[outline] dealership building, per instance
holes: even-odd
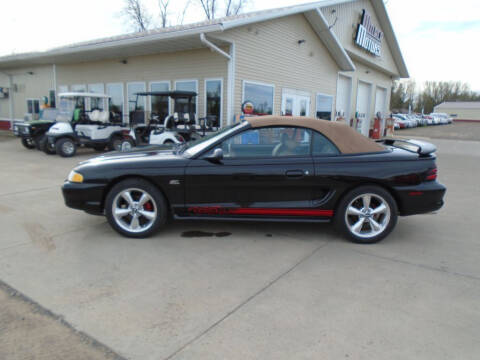
[[[393,80],[409,76],[383,0],[326,0],[308,4],[246,14],[188,25],[177,26],[74,44],[47,51],[0,57],[0,120],[4,125],[13,120],[38,117],[44,97],[50,98],[50,106],[58,102],[58,94],[69,91],[104,93],[110,95],[110,110],[121,114],[126,123],[134,107],[135,93],[143,91],[190,90],[198,93],[195,103],[197,117],[210,116],[220,127],[238,121],[245,103],[249,103],[249,109],[255,114],[275,114],[309,116],[332,120],[358,118],[358,131],[368,136],[376,114],[384,116],[389,113],[390,91]],[[142,98],[139,104],[147,118],[152,113],[164,115],[173,111],[175,103],[163,97]]]

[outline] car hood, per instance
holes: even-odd
[[[113,152],[107,153],[80,163],[79,167],[100,167],[104,166],[109,167],[114,167],[119,169],[126,168],[145,168],[153,166],[158,167],[160,161],[162,167],[169,166],[182,166],[188,159],[176,153],[171,147],[161,146],[149,146],[141,148],[136,148],[127,152]]]

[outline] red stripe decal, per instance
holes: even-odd
[[[331,210],[302,209],[263,208],[233,208],[211,207],[192,207],[187,210],[198,215],[252,215],[275,216],[287,216],[310,217],[333,217],[335,211]]]

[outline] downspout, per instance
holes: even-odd
[[[200,39],[202,43],[213,51],[218,53],[228,59],[228,79],[227,102],[227,125],[231,125],[233,121],[234,111],[234,100],[235,78],[235,44],[231,42],[230,49],[230,55],[211,42],[207,39],[204,33],[200,33]]]
[[[56,64],[53,64],[53,87],[55,88],[53,88],[55,92],[55,98],[57,94],[57,79]]]

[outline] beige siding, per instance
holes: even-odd
[[[22,120],[27,110],[26,99],[37,99],[41,100],[43,96],[49,96],[49,90],[54,88],[53,66],[50,65],[25,68],[21,68],[7,71],[9,74],[13,75],[13,83],[15,87],[15,91],[10,90],[10,96],[13,97],[14,105],[14,117]],[[0,117],[5,118],[10,118],[9,105],[9,100],[0,100]],[[8,87],[8,78],[0,79],[2,86]]]
[[[271,84],[275,85],[274,114],[281,114],[282,89],[292,89],[311,93],[311,105],[310,114],[314,115],[316,93],[318,92],[335,96],[338,67],[321,41],[311,27],[303,15],[296,15],[283,18],[251,25],[227,31],[219,37],[235,42],[236,52],[236,77],[234,107],[235,114],[239,114],[241,109],[243,86],[243,81],[247,80]],[[303,45],[298,45],[299,40],[307,40]]]
[[[447,107],[436,107],[434,112],[439,113],[445,113],[452,117],[452,118],[460,120],[475,120],[480,121],[480,109],[458,109]]]
[[[382,52],[380,58],[374,55],[369,53],[355,44],[355,38],[358,24],[361,22],[362,10],[365,9],[370,13],[374,25],[380,28],[378,19],[370,0],[359,0],[333,6],[327,7],[322,10],[329,23],[334,25],[336,18],[337,20],[333,30],[346,50],[360,57],[365,61],[369,62],[373,66],[379,67],[385,71],[396,75],[399,73],[390,49],[385,37],[382,42]],[[335,9],[335,13],[331,12]]]
[[[128,64],[121,64],[122,59],[63,65],[57,65],[57,86],[63,85],[103,83],[123,83],[125,98],[127,93],[126,84],[130,82],[145,82],[148,90],[149,82],[156,81],[169,81],[173,90],[176,80],[198,80],[199,95],[198,100],[198,115],[202,118],[205,114],[205,94],[204,87],[206,78],[223,78],[223,118],[226,119],[227,59],[218,54],[206,49],[194,50],[163,54],[134,57],[128,57]]]

